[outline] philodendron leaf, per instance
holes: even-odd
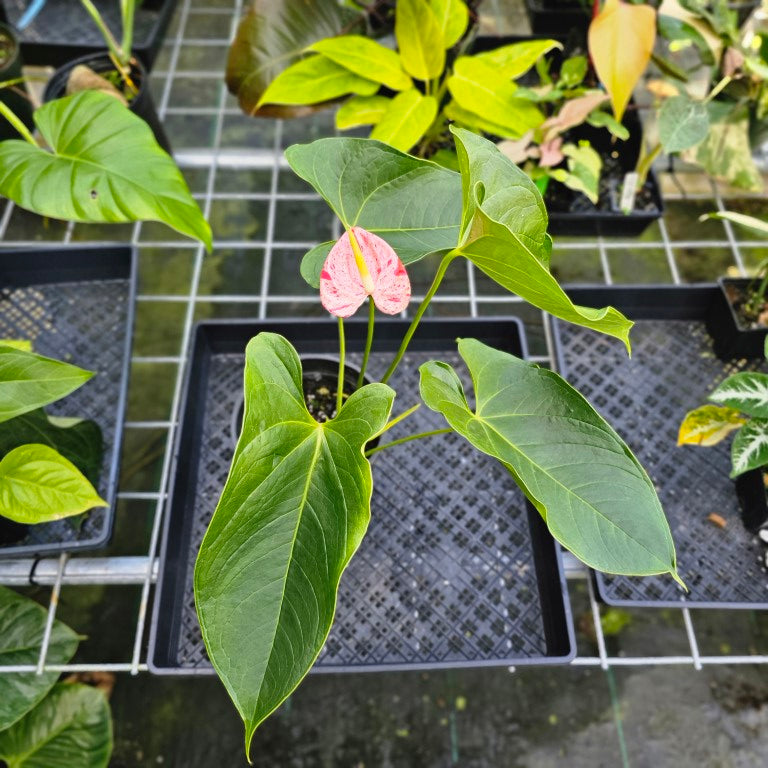
[[[407,151],[417,144],[434,120],[438,111],[438,105],[436,99],[431,96],[423,96],[416,88],[402,92],[393,98],[387,110],[371,133],[371,138],[382,141],[402,151]]]
[[[112,751],[112,725],[109,707],[104,693],[96,688],[85,685],[70,683],[59,683],[51,691],[49,695],[23,718],[7,730],[0,732],[0,758],[13,768],[107,768]]]
[[[749,416],[768,419],[768,374],[757,372],[739,372],[728,377],[711,393],[710,398],[713,402],[736,409]]]
[[[180,171],[171,157],[159,147],[149,126],[112,96],[91,89],[44,104],[34,112],[34,120],[50,151],[21,140],[10,140],[0,143],[0,193],[24,208],[44,216],[76,222],[108,223],[150,220],[164,223],[181,233],[199,240],[211,250],[211,232]]]
[[[709,405],[704,405],[687,413],[679,428],[678,445],[691,445],[712,446],[718,444],[732,432],[739,429],[748,420],[741,416],[739,410],[723,406]]]
[[[562,49],[563,45],[559,41],[548,39],[538,40],[534,39],[499,47],[491,51],[475,54],[472,58],[491,65],[495,68],[499,75],[508,80],[514,80],[526,73],[543,55],[556,48]]]
[[[335,0],[312,0],[311,5],[305,0],[251,0],[238,28],[228,56],[226,78],[229,91],[238,97],[241,109],[248,114],[255,114],[262,95],[268,86],[281,72],[306,55],[306,48],[319,40],[340,35],[345,28],[350,29],[361,15]],[[310,113],[319,107],[307,106],[268,106],[258,108],[258,114],[281,117],[297,116]]]
[[[245,723],[247,752],[256,727],[285,700],[307,673],[322,648],[333,621],[339,578],[363,538],[369,521],[372,484],[370,465],[363,455],[363,446],[385,426],[395,394],[386,384],[368,384],[352,394],[334,419],[319,425],[307,411],[302,390],[301,362],[292,346],[281,336],[262,332],[251,341],[246,349],[244,421],[227,482],[199,552],[194,576],[196,606],[208,654]]]
[[[680,94],[664,101],[659,112],[659,140],[665,152],[669,153],[678,152],[694,146],[705,138],[709,129],[709,118],[707,108],[702,102],[693,100],[685,94]]]
[[[380,95],[371,96],[353,96],[346,100],[339,108],[336,113],[336,127],[341,130],[367,125],[375,125],[380,121],[386,112],[391,102],[390,98]]]
[[[61,399],[87,382],[95,374],[70,364],[0,343],[0,422],[3,422]]]
[[[36,602],[0,585],[0,666],[23,665],[37,665],[47,620],[47,611]],[[5,730],[21,718],[41,700],[55,684],[59,676],[59,672],[47,672],[39,676],[35,672],[21,673],[0,674],[0,732]],[[79,636],[60,620],[54,620],[47,655],[48,664],[65,664],[73,657],[79,643]]]
[[[447,49],[456,44],[466,31],[469,21],[469,14],[467,6],[463,0],[427,0],[434,13],[442,32],[443,46]]]
[[[760,419],[756,418],[751,420],[741,428],[734,438],[731,450],[732,468],[731,477],[736,477],[748,471],[768,466],[768,419]]]
[[[534,305],[560,318],[621,339],[629,347],[629,333],[632,323],[613,307],[595,309],[574,305],[549,271],[551,240],[546,233],[547,215],[540,193],[530,178],[490,142],[465,130],[451,126],[456,142],[462,177],[463,197],[462,234],[459,252],[498,284]]]
[[[46,445],[32,443],[14,449],[4,456],[0,463],[0,514],[16,522],[24,524],[36,524],[60,519],[83,513],[93,508],[108,506],[80,470],[55,450]]]
[[[589,566],[606,572],[636,575],[670,573],[677,578],[674,546],[668,525],[652,482],[624,442],[584,398],[558,375],[471,339],[460,339],[459,352],[471,374],[475,390],[476,410],[470,410],[460,379],[448,364],[432,361],[421,366],[421,396],[428,407],[443,414],[451,427],[481,451],[503,462],[545,520],[553,536]]]
[[[434,163],[407,155],[381,142],[354,138],[326,138],[307,144],[290,146],[284,154],[296,174],[309,183],[326,201],[345,227],[359,226],[385,239],[406,265],[434,252],[449,250],[457,244],[461,214],[461,178],[458,174]],[[326,243],[313,250],[311,262],[302,265],[302,274],[313,287],[319,287],[319,276],[323,261],[318,254],[327,254],[332,244]]]
[[[442,25],[430,3],[425,0],[398,0],[395,12],[395,34],[403,68],[412,76],[423,81],[428,81],[441,75],[445,66],[445,45]]]

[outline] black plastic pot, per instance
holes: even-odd
[[[168,153],[172,153],[171,146],[156,110],[149,86],[149,78],[145,69],[140,61],[134,61],[131,72],[132,79],[138,87],[139,91],[129,104],[130,110],[145,121],[151,128],[159,145]],[[43,99],[47,102],[66,96],[66,87],[71,72],[77,65],[85,65],[100,74],[113,71],[114,66],[106,52],[102,51],[93,54],[89,54],[70,61],[55,71],[45,88]]]
[[[136,262],[134,250],[127,246],[95,246],[0,250],[0,339],[32,339],[34,351],[40,354],[69,361],[97,374],[83,386],[62,400],[45,408],[50,415],[91,419],[100,427],[104,444],[101,473],[96,488],[109,507],[91,510],[80,526],[68,520],[20,527],[6,520],[0,523],[0,557],[30,555],[100,547],[107,542],[111,533],[116,497],[121,441],[129,370],[136,284]]]
[[[723,302],[719,303],[709,323],[708,329],[715,341],[715,351],[720,357],[727,358],[741,357],[760,358],[764,356],[764,348],[768,327],[749,328],[744,326],[733,305],[733,288],[740,293],[747,290],[754,285],[755,281],[747,278],[722,278],[718,281],[723,298]]]
[[[100,52],[106,46],[99,30],[79,0],[47,0],[45,5],[31,24],[19,33],[24,61],[31,65],[60,67],[75,58]],[[176,0],[146,0],[138,4],[135,11],[132,52],[150,71],[161,45],[176,4]],[[95,4],[109,29],[120,39],[122,35],[120,4],[111,0],[95,0]],[[0,0],[0,20],[16,26],[29,5],[26,0]]]
[[[0,57],[0,83],[22,77],[22,61],[16,33],[10,26],[0,23],[0,37],[7,42],[8,52],[4,59]],[[0,89],[0,100],[31,130],[34,126],[32,105],[27,95],[26,87],[23,83],[13,86]],[[0,116],[0,140],[21,138],[19,134],[13,126],[4,117]]]
[[[558,548],[538,514],[530,508],[504,468],[476,451],[459,435],[446,435],[377,453],[372,465],[374,480],[371,523],[363,543],[342,578],[336,622],[314,669],[319,672],[409,669],[568,662],[574,654],[573,628]],[[212,674],[196,617],[191,580],[196,554],[226,479],[233,452],[230,436],[232,413],[240,405],[245,347],[251,336],[268,329],[293,341],[300,355],[324,356],[337,353],[337,326],[331,321],[204,322],[197,326],[191,346],[176,446],[174,473],[166,519],[150,641],[149,668],[157,674]],[[425,320],[421,324],[404,359],[390,382],[398,393],[397,413],[418,400],[418,365],[434,356],[462,368],[456,349],[456,336],[471,336],[518,355],[525,355],[524,330],[516,318],[481,320]],[[399,345],[408,321],[379,319],[368,372],[378,380]],[[423,407],[387,434],[387,441],[409,433],[439,428],[445,424],[441,416]],[[367,323],[355,319],[345,322],[350,364],[359,366]]]
[[[669,576],[637,578],[596,573],[599,594],[606,603],[619,606],[680,607],[682,599],[689,607],[730,608],[768,608],[768,575],[765,568],[765,547],[753,533],[766,519],[765,491],[760,470],[744,474],[736,484],[731,478],[730,439],[712,447],[677,446],[678,427],[688,411],[708,402],[708,396],[725,377],[739,370],[768,370],[764,358],[723,360],[714,354],[713,341],[707,329],[711,319],[722,309],[723,295],[716,285],[701,286],[667,286],[574,288],[567,291],[574,302],[588,306],[612,305],[637,322],[631,331],[632,357],[628,356],[622,344],[595,332],[555,320],[552,324],[558,370],[606,417],[627,442],[651,477],[669,520],[677,551],[680,575],[691,591],[686,596]],[[740,510],[739,498],[750,505]],[[725,528],[717,524],[718,518],[725,519]]]

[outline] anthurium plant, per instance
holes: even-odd
[[[392,417],[397,392],[388,383],[407,351],[413,335],[450,266],[469,261],[505,289],[558,316],[629,344],[630,321],[612,307],[596,309],[574,305],[548,270],[551,246],[544,203],[534,183],[491,142],[454,126],[460,173],[368,139],[330,138],[286,150],[290,166],[324,198],[345,228],[341,239],[307,255],[302,274],[319,289],[322,305],[337,318],[340,350],[335,413],[322,424],[311,417],[302,388],[302,362],[288,338],[262,331],[248,343],[245,358],[243,422],[230,473],[196,560],[194,586],[197,611],[208,654],[245,723],[246,752],[256,729],[300,683],[321,651],[333,621],[340,577],[364,537],[369,520],[372,479],[369,457],[382,450],[407,450],[408,441],[441,438],[432,432],[368,446],[374,437],[383,440],[393,423],[403,424],[419,404],[407,399]],[[621,438],[579,393],[555,373],[469,338],[458,339],[458,350],[472,378],[474,393],[465,390],[454,367],[437,359],[424,364],[406,399],[419,391],[423,405],[445,416],[445,431],[457,432],[479,451],[498,460],[501,471],[508,471],[542,516],[553,535],[588,565],[609,572],[638,575],[667,573],[679,580],[672,536],[651,480]],[[344,321],[368,301],[369,322],[364,361],[371,349],[376,311],[389,314],[402,312],[411,301],[407,265],[436,252],[441,257],[435,275],[381,381],[364,384],[365,361],[354,392],[344,392],[345,348]]]

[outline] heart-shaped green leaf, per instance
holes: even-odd
[[[107,768],[112,751],[112,725],[109,707],[103,692],[90,686],[70,683],[58,683],[41,703],[10,728],[0,733],[0,757],[12,768]]]
[[[109,223],[148,220],[162,222],[183,234],[198,239],[211,249],[210,229],[173,159],[159,147],[149,126],[112,97],[104,93],[88,90],[45,104],[33,113],[35,122],[51,152],[18,139],[0,143],[0,193],[24,208],[44,216],[76,222]]]
[[[37,665],[47,620],[47,612],[40,604],[0,585],[0,665]],[[0,731],[4,731],[21,718],[41,700],[55,684],[59,676],[58,672],[47,672],[41,675],[30,673],[5,673],[0,676]],[[47,655],[48,664],[65,664],[74,656],[79,640],[77,634],[59,620],[54,620]]]
[[[551,241],[546,232],[547,215],[540,193],[529,177],[499,151],[494,144],[468,131],[452,126],[462,175],[463,203],[461,244],[458,251],[497,283],[535,306],[560,318],[619,338],[629,347],[629,331],[633,323],[613,308],[594,309],[574,305],[549,271]]]
[[[354,138],[326,138],[307,144],[290,146],[284,154],[295,173],[310,184],[327,202],[346,229],[359,226],[383,238],[393,247],[404,264],[409,264],[431,253],[448,250],[457,245],[461,215],[461,179],[459,175],[434,163],[407,155],[381,142]],[[318,257],[302,268],[302,274],[313,287],[318,287],[321,262],[320,252],[328,253],[332,244],[327,243],[312,251]]]
[[[96,507],[108,506],[80,470],[55,450],[46,445],[32,443],[15,448],[0,460],[0,513],[11,520],[25,524],[36,524],[60,519],[82,513]]]
[[[432,361],[421,366],[421,396],[428,407],[443,414],[451,427],[470,441],[476,448],[502,462],[543,517],[554,537],[592,568],[613,573],[640,575],[670,573],[677,578],[676,559],[671,534],[652,482],[624,442],[580,394],[558,375],[471,339],[459,340],[459,351],[468,368],[474,384],[476,404],[474,412],[469,407],[459,377],[448,364]]]
[[[372,484],[370,465],[363,455],[363,446],[385,426],[395,394],[384,384],[368,384],[352,394],[334,419],[319,425],[307,411],[302,388],[301,362],[292,346],[281,336],[262,332],[251,341],[246,349],[244,422],[229,477],[199,552],[195,568],[195,595],[197,610],[208,654],[246,725],[246,752],[256,727],[285,700],[307,673],[322,648],[333,621],[339,578],[363,538],[369,521]]]
[[[93,373],[69,364],[4,344],[0,344],[0,422],[3,422],[61,399],[80,387],[92,377]],[[9,142],[3,142],[2,147]]]

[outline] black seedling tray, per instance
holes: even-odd
[[[530,509],[508,473],[496,462],[479,454],[460,436],[452,434],[419,441],[374,455],[372,519],[366,538],[342,577],[336,623],[314,669],[327,672],[413,669],[568,662],[574,655],[573,629],[559,550],[537,513]],[[337,327],[332,321],[256,321],[199,323],[193,341],[176,445],[175,474],[166,518],[160,573],[150,637],[149,668],[159,674],[211,674],[195,611],[192,584],[195,557],[225,482],[233,452],[232,413],[241,406],[245,344],[264,329],[282,334],[296,345],[299,353],[316,356],[337,354]],[[418,400],[418,365],[434,357],[459,365],[455,338],[468,335],[518,355],[525,354],[524,330],[517,319],[429,321],[423,321],[391,384],[398,393],[395,410],[398,414]],[[374,380],[382,375],[408,324],[403,320],[377,320],[376,339],[368,370]],[[445,426],[444,418],[423,406],[403,425],[393,428],[387,439]],[[367,324],[352,319],[345,324],[349,350],[362,350]],[[359,366],[361,355],[352,353],[348,362]]]
[[[630,360],[622,343],[592,331],[554,320],[553,327],[557,364],[561,373],[590,400],[627,442],[654,481],[671,527],[677,550],[680,575],[691,591],[686,596],[669,576],[637,578],[596,573],[599,594],[606,603],[618,606],[681,606],[716,608],[768,608],[768,574],[763,564],[766,548],[742,521],[734,480],[730,480],[730,438],[714,447],[677,446],[678,427],[687,412],[708,402],[708,396],[725,377],[740,370],[768,370],[762,358],[722,360],[716,356],[707,323],[721,311],[724,298],[718,286],[701,286],[671,286],[575,288],[567,291],[575,303],[590,306],[614,306],[636,322],[631,332],[632,356]],[[743,475],[743,489],[765,499],[761,471]],[[707,519],[712,512],[727,520],[724,529]]]
[[[58,67],[77,57],[103,50],[107,46],[99,30],[79,0],[47,0],[45,6],[25,30],[17,31],[25,64]],[[137,4],[134,23],[133,55],[139,58],[149,71],[158,52],[175,6],[175,0],[147,0]],[[120,12],[120,3],[115,0],[93,0],[108,27],[119,41],[122,36],[122,26]],[[0,0],[0,20],[16,26],[29,4],[28,0]]]
[[[28,534],[17,543],[0,545],[0,557],[30,555],[100,547],[107,542],[111,534],[116,498],[122,432],[129,371],[136,285],[136,261],[133,248],[127,246],[0,249],[0,339],[31,339],[35,353],[69,362],[96,373],[86,384],[60,401],[44,408],[48,414],[93,420],[100,426],[104,442],[102,470],[97,490],[110,507],[91,510],[80,527],[68,519],[28,527]]]

